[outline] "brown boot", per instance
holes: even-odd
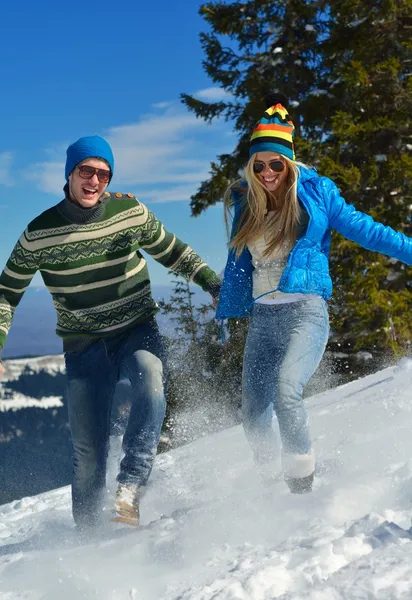
[[[116,495],[115,506],[115,515],[112,521],[128,524],[137,527],[139,526],[140,519],[139,506],[139,499],[140,495],[138,486],[133,484],[119,484]]]

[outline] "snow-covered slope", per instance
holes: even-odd
[[[412,509],[412,361],[406,360],[396,366],[307,400],[318,461],[316,484],[312,495],[292,496],[280,478],[270,485],[263,485],[253,470],[251,456],[240,427],[227,430],[159,456],[141,507],[143,525],[140,530],[113,525],[109,522],[113,485],[108,494],[108,526],[100,538],[81,542],[74,532],[71,519],[69,489],[65,488],[0,507],[0,596],[2,600],[64,600],[83,599],[116,600],[231,600],[308,599],[313,600],[412,599],[412,537],[409,531]]]

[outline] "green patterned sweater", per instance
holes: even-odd
[[[196,283],[216,297],[219,293],[220,279],[191,248],[166,230],[162,224],[147,207],[132,195],[106,192],[101,202],[92,209],[81,209],[66,199],[46,211],[31,222],[18,241],[0,277],[0,352],[4,345],[16,307],[36,272],[40,271],[45,284],[52,296],[57,315],[57,335],[63,338],[65,350],[87,340],[118,334],[137,324],[149,321],[158,309],[151,292],[147,263],[140,250],[144,251],[167,268]]]

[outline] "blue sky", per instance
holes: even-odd
[[[221,203],[197,218],[190,217],[190,195],[196,192],[201,181],[207,177],[210,162],[220,153],[233,151],[236,141],[229,123],[217,122],[210,126],[195,118],[179,101],[180,93],[187,92],[205,100],[220,99],[224,93],[215,86],[202,69],[203,54],[199,40],[199,33],[206,30],[206,24],[197,13],[201,3],[194,0],[145,2],[124,0],[118,4],[108,1],[61,4],[46,0],[35,3],[25,0],[19,3],[6,3],[1,12],[2,23],[0,77],[3,92],[0,96],[0,267],[4,264],[18,237],[32,218],[61,199],[64,182],[65,149],[80,136],[96,134],[104,136],[112,145],[116,159],[115,175],[110,187],[112,191],[132,192],[152,209],[169,230],[188,243],[219,273],[223,268],[226,256],[226,243]],[[169,281],[168,271],[150,259],[149,268],[153,284],[163,284]],[[33,283],[42,284],[38,275]]]

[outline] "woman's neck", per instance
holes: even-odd
[[[285,200],[286,192],[286,186],[282,184],[282,187],[274,193],[267,192],[266,196],[267,200],[267,208],[268,212],[272,211],[276,211],[280,209],[283,204]]]
[[[279,210],[283,202],[283,199],[279,198],[279,196],[278,195],[274,196],[273,194],[267,194],[267,210],[268,212],[275,211]]]

